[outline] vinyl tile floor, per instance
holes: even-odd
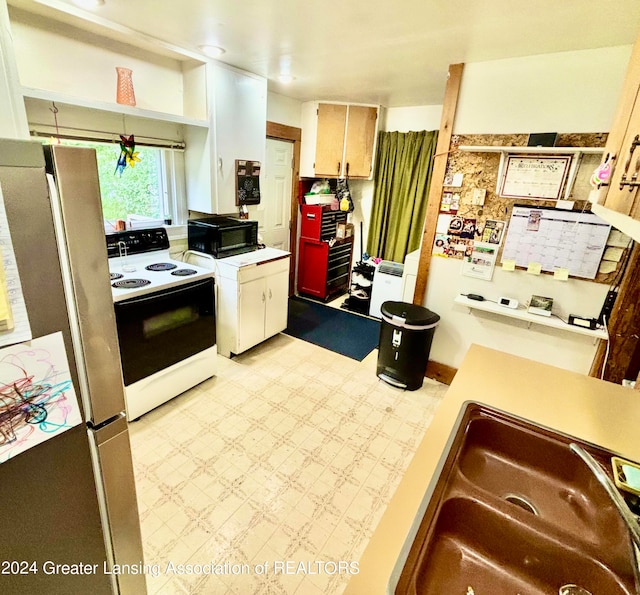
[[[130,425],[145,561],[154,572],[146,575],[149,594],[327,595],[341,593],[425,432],[447,387],[427,378],[419,391],[403,391],[379,381],[375,374],[376,349],[361,363],[281,333],[231,361],[219,356],[217,375],[142,417]]]

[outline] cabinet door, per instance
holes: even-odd
[[[266,302],[265,321],[264,325],[265,331],[265,338],[270,337],[284,330],[287,326],[288,302],[288,295],[289,275],[288,271],[283,271],[266,277]]]
[[[239,285],[238,347],[238,354],[261,342],[265,337],[264,326],[266,302],[267,297],[265,287],[265,278],[259,278]]]
[[[212,65],[214,80],[213,98],[215,114],[215,135],[216,161],[213,165],[217,174],[217,213],[232,213],[237,211],[235,192],[235,159],[264,162],[266,143],[266,104],[267,88],[266,79],[256,77],[219,65]]]
[[[611,155],[615,156],[613,163],[614,171],[608,186],[602,185],[596,193],[595,202],[603,204],[608,208],[626,214],[630,213],[632,207],[634,191],[630,193],[628,187],[620,188],[620,181],[625,169],[626,162],[631,152],[631,145],[636,134],[640,133],[640,128],[638,124],[638,96],[640,85],[640,37],[634,45],[627,69],[623,86],[607,141],[604,153],[604,160]],[[636,151],[632,161],[629,165],[627,175],[632,176],[635,172],[636,164],[640,151]]]
[[[209,130],[186,126],[187,148],[185,158],[187,173],[187,192],[189,209],[202,212],[224,214],[237,212],[235,197],[235,159],[242,159],[264,162],[266,142],[266,110],[267,88],[266,79],[247,73],[243,73],[225,65],[209,61],[206,68],[207,93],[209,116]]]
[[[624,214],[633,214],[634,202],[638,204],[638,186],[621,185],[621,182],[640,183],[640,102],[637,101],[630,117],[620,151],[616,158],[617,163],[612,176],[605,203],[606,207]]]
[[[377,116],[377,108],[362,106],[349,106],[347,124],[344,174],[348,177],[361,177],[368,178],[372,172],[373,151],[375,136]]]
[[[318,110],[316,150],[314,171],[316,176],[336,177],[341,176],[347,111],[347,105],[331,104],[318,104]]]

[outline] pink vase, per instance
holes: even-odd
[[[117,92],[116,99],[117,103],[131,106],[135,106],[136,102],[132,78],[132,70],[127,68],[120,67],[116,67],[117,75]]]

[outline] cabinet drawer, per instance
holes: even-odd
[[[239,283],[244,283],[256,279],[275,274],[284,271],[288,272],[290,257],[288,256],[279,259],[253,265],[242,267],[238,270],[237,279]]]
[[[347,213],[342,211],[332,211],[328,205],[302,205],[301,232],[301,237],[321,241],[327,241],[335,237],[337,232],[337,223],[347,221]]]

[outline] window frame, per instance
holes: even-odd
[[[24,98],[31,138],[43,141],[56,138],[90,142],[119,144],[121,134],[127,136],[134,134],[137,146],[160,149],[161,161],[160,198],[165,210],[165,218],[171,219],[171,226],[186,225],[188,218],[186,171],[184,154],[185,146],[186,124],[104,110],[97,108],[32,98]]]

